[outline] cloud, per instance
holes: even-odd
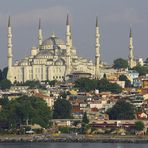
[[[55,24],[59,23],[61,24],[65,23],[66,15],[68,11],[67,8],[60,6],[54,6],[56,7],[51,7],[42,9],[38,9],[32,10],[25,12],[14,14],[12,14],[12,19],[13,25],[18,26],[26,25],[30,25],[36,23],[36,21],[37,21],[39,17],[44,21],[42,22],[47,22],[51,24]],[[0,17],[3,23],[6,18],[8,18],[8,16],[9,15],[0,13]]]
[[[140,16],[138,12],[133,8],[129,8],[124,11],[119,11],[114,13],[110,13],[110,15],[106,16],[104,17],[106,18],[104,18],[106,22],[117,23],[122,23],[137,24],[143,24],[144,22],[144,20],[142,16]]]

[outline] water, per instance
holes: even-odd
[[[110,143],[2,143],[4,144],[0,144],[0,148],[148,148],[148,144],[126,144],[114,143],[116,144]]]

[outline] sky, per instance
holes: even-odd
[[[99,19],[100,34],[101,52],[101,61],[109,63],[112,63],[114,59],[118,58],[122,58],[127,59],[129,50],[129,32],[130,26],[132,27],[133,37],[134,50],[136,58],[142,58],[145,60],[148,56],[148,16],[148,0],[0,0],[0,68],[7,66],[7,28],[8,16],[11,15],[11,21],[13,37],[12,41],[13,45],[13,63],[17,60],[21,59],[26,56],[30,55],[30,51],[31,47],[38,45],[37,35],[38,31],[38,24],[39,16],[42,20],[43,37],[45,41],[45,39],[51,36],[52,32],[53,32],[59,37],[65,40],[66,22],[66,18],[67,12],[70,17],[70,21],[72,28],[73,40],[73,44],[77,51],[78,55],[88,58],[94,61],[95,55],[95,20],[97,15]]]

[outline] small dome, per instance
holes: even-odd
[[[66,62],[62,59],[58,59],[55,63],[55,65],[59,65],[57,66],[61,65],[64,65],[65,63]]]
[[[59,38],[54,35],[53,35],[47,39],[43,41],[42,46],[55,45],[65,45],[65,42],[61,39]]]

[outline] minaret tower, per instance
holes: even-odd
[[[69,16],[70,15],[67,15],[66,26],[66,65],[65,78],[66,76],[66,75],[70,74],[71,70],[71,52],[70,39],[70,35],[71,35],[70,31]]]
[[[72,33],[71,26],[70,27],[70,46],[71,50],[73,46],[72,36]]]
[[[99,79],[100,77],[100,35],[98,23],[98,17],[96,17],[96,47],[95,45],[96,50],[95,63],[95,79]]]
[[[12,83],[12,75],[13,77],[12,70],[12,55],[13,57],[12,52],[12,31],[11,26],[10,17],[9,15],[8,22],[8,57],[7,55],[8,59],[8,68],[7,79],[11,81]]]
[[[38,43],[40,47],[42,44],[43,39],[41,26],[41,18],[39,18],[39,22],[38,33]]]
[[[130,38],[129,45],[129,60],[128,58],[129,67],[132,68],[135,66],[134,55],[133,41],[132,32],[131,28],[130,26],[130,31],[129,40]]]

